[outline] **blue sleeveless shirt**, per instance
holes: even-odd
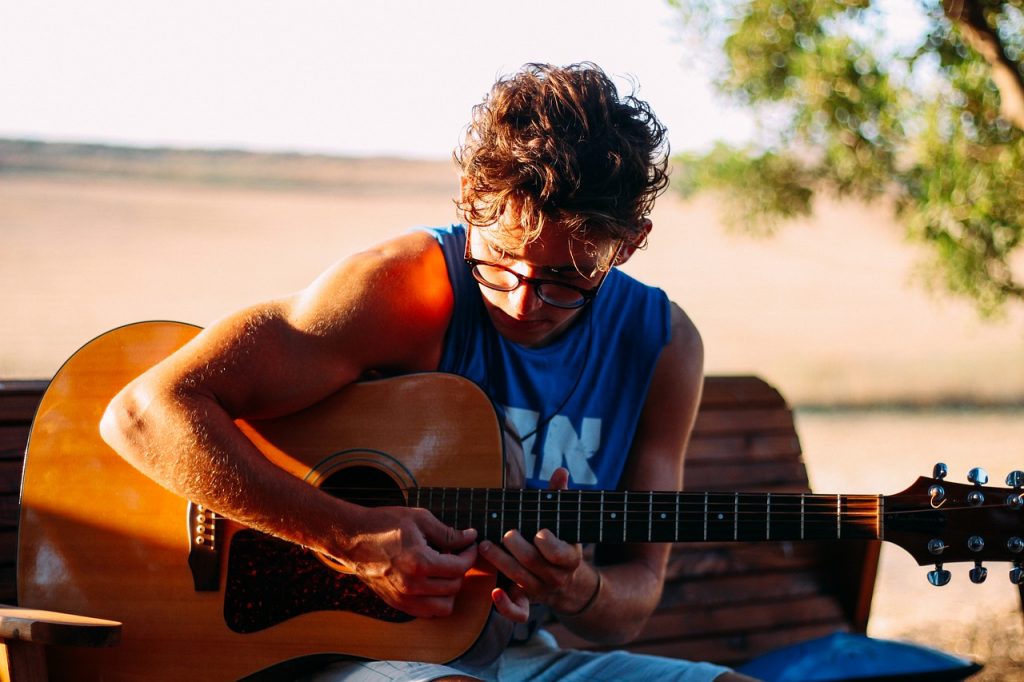
[[[554,342],[539,348],[526,348],[505,339],[493,326],[484,307],[478,285],[464,261],[466,232],[462,225],[428,229],[442,247],[454,296],[453,316],[446,333],[439,371],[457,374],[476,382],[513,423],[522,438],[528,488],[546,488],[552,472],[561,465],[570,471],[570,487],[584,489],[616,489],[622,474],[659,354],[671,337],[669,301],[663,291],[643,284],[614,268],[608,275],[598,295]]]

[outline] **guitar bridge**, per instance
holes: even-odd
[[[195,591],[218,591],[220,581],[220,555],[219,528],[222,517],[202,505],[189,502],[187,509],[187,521],[189,540],[188,564],[192,574]]]

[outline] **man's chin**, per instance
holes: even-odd
[[[517,320],[497,311],[492,311],[490,317],[495,328],[503,337],[512,342],[525,347],[539,347],[547,344],[556,337],[558,331],[553,323],[545,320],[531,321]]]

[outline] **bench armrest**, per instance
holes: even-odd
[[[120,639],[122,625],[120,622],[49,611],[4,605],[0,605],[0,639],[30,642],[46,645],[57,645],[103,647],[116,645]]]

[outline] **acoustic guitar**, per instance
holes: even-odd
[[[107,404],[126,383],[194,338],[199,328],[177,323],[153,322],[126,326],[97,337],[68,360],[46,390],[32,428],[25,465],[19,533],[18,594],[20,605],[116,620],[124,624],[121,644],[113,649],[56,648],[47,660],[54,678],[82,680],[235,680],[297,657],[334,654],[444,662],[503,637],[491,615],[490,594],[498,578],[483,562],[470,571],[450,617],[418,620],[388,606],[355,577],[323,556],[252,530],[166,491],[126,463],[101,440],[97,426]],[[894,496],[650,491],[521,490],[508,487],[504,429],[490,400],[474,383],[452,375],[427,373],[356,384],[297,414],[263,421],[238,421],[239,427],[271,461],[306,482],[360,504],[423,506],[448,525],[476,528],[481,537],[497,541],[507,529],[518,528],[528,537],[546,527],[567,541],[604,543],[882,539],[900,545],[922,565],[935,565],[928,578],[937,585],[949,580],[943,563],[973,561],[972,580],[984,580],[982,561],[1012,561],[1011,580],[1021,584],[1024,546],[1024,473],[1012,473],[1005,488],[989,487],[978,472],[970,485],[947,482],[941,470]]]

